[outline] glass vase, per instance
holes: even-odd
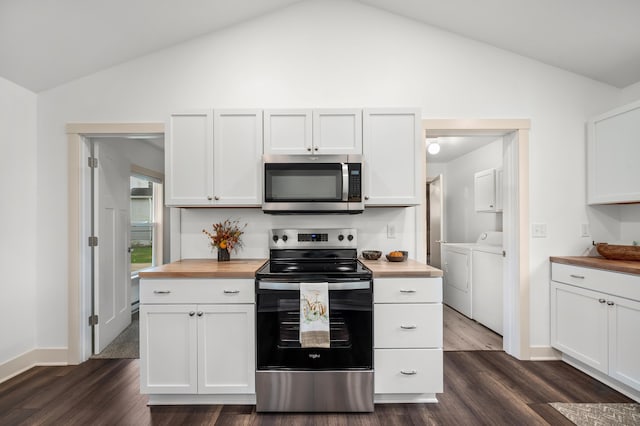
[[[224,249],[218,248],[218,254],[217,252],[218,257],[218,261],[229,261],[230,259],[230,254],[228,250],[229,249]]]

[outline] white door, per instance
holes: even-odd
[[[130,166],[125,157],[118,154],[119,143],[95,142],[95,155],[98,160],[98,166],[95,173],[96,179],[94,205],[96,233],[99,242],[95,252],[94,283],[94,312],[99,318],[94,330],[94,353],[99,353],[131,323],[131,310],[129,294],[130,285],[129,230]]]
[[[428,264],[438,269],[442,269],[441,246],[444,234],[444,217],[443,189],[442,174],[430,181],[427,187],[429,192],[429,205],[428,203],[429,217],[428,247],[429,249]]]

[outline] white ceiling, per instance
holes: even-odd
[[[111,66],[259,16],[296,3],[301,0],[118,0],[0,0],[0,76],[36,92],[42,91]],[[640,81],[640,0],[531,0],[527,2],[510,0],[356,0],[363,3],[480,41],[619,87],[624,87]]]

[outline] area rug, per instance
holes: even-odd
[[[132,317],[132,323],[120,334],[101,352],[92,356],[92,358],[105,359],[139,358],[139,323],[138,316],[137,314]]]
[[[548,403],[555,409],[575,424],[579,426],[583,426],[636,425],[640,425],[640,404],[632,403]]]

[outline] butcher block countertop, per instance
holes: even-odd
[[[233,259],[229,261],[219,262],[213,259],[185,259],[138,272],[141,278],[255,278],[256,271],[265,263],[267,259]]]
[[[552,262],[577,266],[587,267],[632,274],[640,275],[640,261],[616,260],[612,260],[601,257],[575,256],[563,256],[561,257],[550,257],[550,261]]]
[[[373,272],[373,278],[398,277],[442,277],[443,273],[441,270],[411,259],[401,262],[390,262],[383,258],[376,260],[367,260],[363,258],[358,259],[368,268]]]

